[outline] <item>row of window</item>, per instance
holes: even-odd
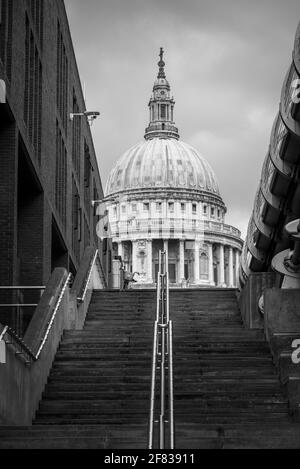
[[[223,214],[220,208],[212,207],[214,206],[203,205],[203,214],[212,218],[216,218],[221,219]],[[199,212],[199,207],[196,203],[192,203],[192,215],[198,216]],[[168,202],[168,213],[175,213],[175,202]],[[163,202],[156,202],[156,212],[161,215],[163,208]],[[183,214],[187,213],[188,209],[188,204],[184,203],[181,203],[180,206],[181,213]],[[150,202],[143,202],[143,212],[145,213],[150,212]],[[136,202],[131,205],[131,210],[134,215],[138,212],[138,206]],[[121,212],[124,216],[127,212],[127,206],[122,204],[121,208]],[[117,216],[117,207],[114,207],[114,216]]]
[[[10,82],[11,79],[11,75],[12,57],[11,52],[12,44],[12,16],[13,0],[0,0],[0,58],[6,69],[7,76]]]

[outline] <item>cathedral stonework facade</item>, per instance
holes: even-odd
[[[173,287],[199,287],[203,286],[236,287],[238,283],[239,261],[243,244],[240,231],[234,227],[225,224],[226,207],[222,199],[214,172],[206,160],[191,146],[181,141],[174,120],[174,108],[175,104],[165,73],[165,63],[161,49],[158,75],[149,104],[150,114],[150,123],[146,131],[144,140],[131,148],[120,158],[110,174],[106,188],[106,197],[111,237],[128,270],[139,273],[137,286],[154,286],[157,276],[160,250],[165,249],[168,253],[170,282]]]

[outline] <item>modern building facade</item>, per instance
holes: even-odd
[[[111,172],[106,187],[106,196],[112,240],[128,269],[139,274],[139,285],[154,285],[157,274],[159,249],[168,250],[170,280],[173,286],[211,286],[232,287],[237,285],[240,253],[243,245],[240,230],[225,224],[226,207],[222,199],[215,174],[209,164],[194,148],[180,140],[179,133],[174,121],[174,109],[175,103],[165,72],[165,64],[161,50],[158,75],[149,104],[150,122],[145,134],[144,140],[131,148],[121,157]]]
[[[75,276],[87,246],[99,247],[105,274],[109,277],[111,254],[109,243],[100,246],[96,231],[97,217],[91,202],[104,196],[88,120],[79,116],[71,120],[70,114],[85,112],[85,104],[63,0],[0,0],[0,69],[1,89],[6,88],[6,102],[0,106],[0,286],[34,286],[45,285],[54,269],[63,266]]]
[[[296,33],[292,64],[287,73],[282,89],[279,112],[276,117],[271,135],[270,144],[263,166],[261,178],[254,204],[252,216],[249,223],[248,232],[242,255],[240,274],[240,283],[243,287],[252,272],[265,272],[271,269],[272,260],[275,255],[293,246],[293,242],[284,229],[286,224],[300,217],[300,186],[299,171],[300,155],[299,151],[300,143],[300,23]]]

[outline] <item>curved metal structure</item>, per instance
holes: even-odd
[[[286,224],[300,216],[300,22],[296,34],[292,63],[285,78],[282,90],[279,113],[276,117],[272,131],[269,148],[264,163],[259,187],[255,199],[253,212],[249,224],[248,231],[242,254],[239,277],[240,286],[243,287],[250,273],[266,271],[271,269],[273,257],[278,253],[291,247],[291,242],[284,228]]]

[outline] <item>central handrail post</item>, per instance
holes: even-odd
[[[175,445],[174,416],[173,374],[173,334],[172,321],[170,321],[169,300],[169,283],[168,260],[168,251],[159,251],[159,269],[157,279],[157,290],[156,319],[154,329],[152,371],[150,409],[149,435],[148,444],[148,449],[153,449],[154,433],[154,423],[158,422],[158,439],[159,449],[163,449],[167,448],[174,449]],[[156,392],[159,392],[159,404],[156,408],[159,409],[159,416],[155,419],[155,412]],[[168,443],[166,443],[166,423],[168,423],[169,432],[168,433]],[[161,387],[157,390],[157,383]],[[159,369],[159,378],[157,379],[158,373]]]
[[[161,341],[162,341],[161,364],[161,385],[160,408],[160,438],[159,436],[160,444],[160,449],[164,449],[165,447],[165,352],[165,330],[162,326],[161,331],[162,337]]]
[[[169,323],[169,331],[168,329],[169,337],[169,343],[168,360],[169,366],[168,364],[169,374],[169,416],[170,438],[170,449],[174,450],[175,446],[175,436],[174,413],[174,391],[173,386],[174,388],[173,365],[173,324],[171,320]]]

